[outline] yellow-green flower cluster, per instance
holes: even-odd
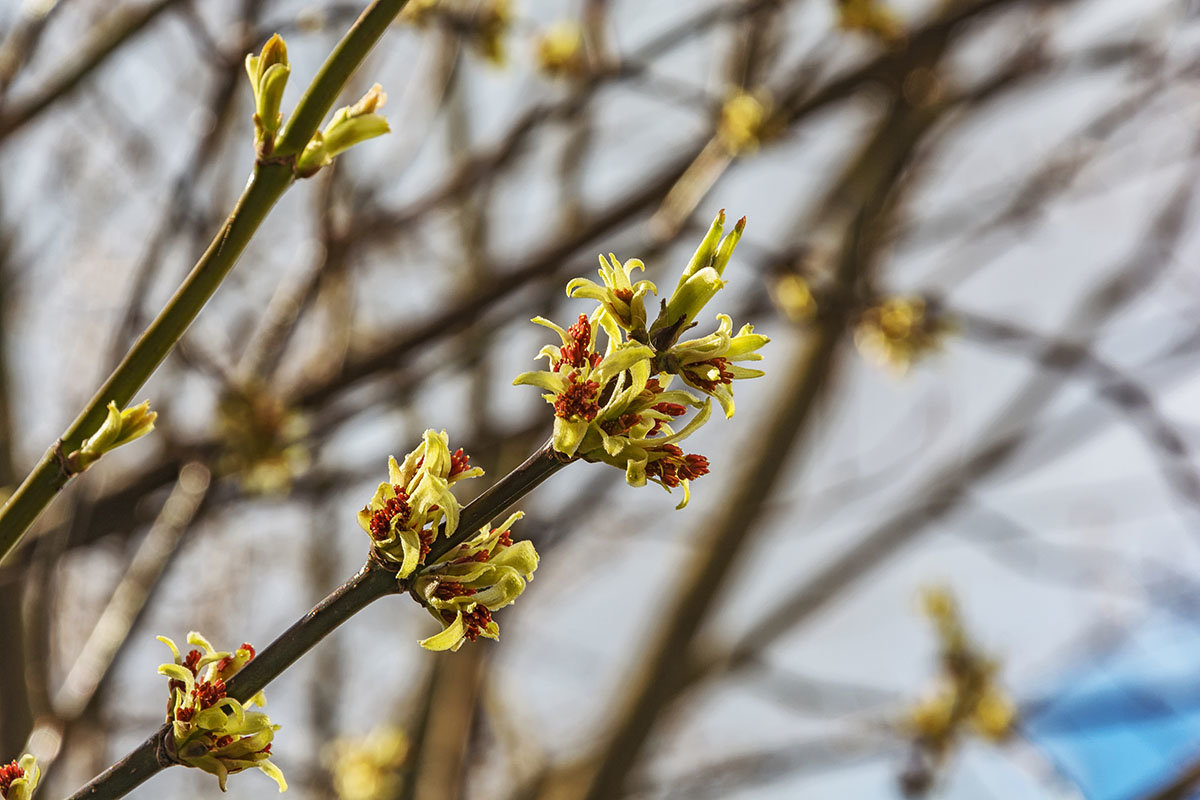
[[[480,636],[498,640],[499,628],[491,613],[513,603],[522,594],[538,566],[539,556],[530,541],[513,542],[509,532],[512,524],[524,515],[516,511],[497,529],[482,528],[477,535],[450,551],[420,573],[414,582],[413,591],[443,626],[442,632],[421,642],[422,647],[432,650],[456,650],[466,641],[473,641]]]
[[[637,487],[654,481],[668,490],[682,485],[684,494],[680,509],[688,503],[690,481],[709,472],[707,459],[698,454],[685,454],[677,444],[703,425],[711,414],[711,399],[717,399],[728,418],[734,414],[732,381],[762,376],[763,372],[738,366],[733,362],[760,360],[759,350],[769,341],[746,324],[734,335],[732,318],[719,313],[714,333],[679,342],[680,335],[695,326],[696,316],[724,285],[722,276],[746,223],[743,218],[725,235],[723,210],[717,217],[655,319],[649,322],[645,300],[658,289],[648,280],[632,280],[633,270],[645,270],[642,261],[600,257],[600,283],[578,277],[567,285],[567,295],[598,302],[591,316],[581,314],[567,330],[539,317],[532,320],[557,332],[562,344],[545,346],[538,355],[549,361],[547,370],[523,373],[513,383],[541,387],[555,412],[553,447],[566,456],[608,463],[625,470],[628,483]],[[677,432],[673,421],[692,409],[697,413]],[[676,375],[688,388],[708,397],[703,399],[687,389],[670,389]],[[597,338],[602,330],[606,341],[602,352]]]
[[[422,443],[405,457],[403,464],[389,457],[389,480],[379,485],[373,498],[358,514],[359,523],[372,539],[374,550],[381,560],[395,567],[398,579],[407,578],[422,561],[439,534],[451,536],[457,528],[460,505],[449,487],[460,481],[483,475],[483,469],[469,466],[469,456],[460,448],[453,453],[449,450],[447,433],[430,430],[425,431]]]
[[[361,527],[370,534],[377,559],[391,566],[400,580],[412,577],[411,592],[443,626],[442,632],[421,642],[423,647],[433,650],[456,650],[466,641],[482,637],[498,639],[498,628],[490,613],[515,602],[536,569],[539,557],[530,541],[513,542],[508,530],[523,514],[516,511],[499,529],[483,528],[475,535],[427,564],[426,559],[439,537],[450,538],[458,527],[460,506],[451,488],[456,482],[484,474],[482,469],[470,466],[469,457],[461,448],[451,453],[446,433],[427,430],[420,445],[405,457],[403,464],[389,458],[389,481],[380,484],[371,502],[357,514]]]
[[[242,669],[255,655],[254,647],[245,643],[234,652],[216,651],[202,635],[191,631],[186,641],[195,647],[184,656],[172,640],[164,636],[156,637],[172,650],[173,662],[160,665],[158,672],[170,678],[167,718],[172,727],[170,744],[181,763],[201,769],[217,776],[221,790],[225,790],[228,775],[256,767],[277,782],[280,793],[288,788],[283,774],[270,760],[272,738],[280,726],[272,724],[266,713],[246,710],[248,706],[265,706],[265,700],[261,691],[246,704],[226,695],[226,681]]]
[[[40,772],[35,757],[29,754],[25,754],[17,761],[13,761],[6,765],[0,765],[0,798],[7,800],[30,800],[39,782]]]

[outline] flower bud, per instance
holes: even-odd
[[[296,173],[299,177],[309,177],[332,162],[333,158],[358,143],[388,133],[390,129],[386,119],[375,112],[386,103],[386,95],[379,84],[375,84],[356,104],[339,109],[322,131],[315,133],[297,160]]]
[[[100,458],[103,454],[143,436],[153,430],[157,414],[149,410],[149,400],[138,405],[119,412],[115,402],[110,402],[107,407],[107,417],[96,432],[84,441],[81,447],[66,457],[66,467],[72,475],[83,471]]]
[[[660,319],[667,321],[663,328],[677,334],[687,328],[704,307],[725,284],[720,278],[720,274],[714,267],[705,267],[694,274],[681,284],[667,302]]]
[[[261,157],[269,156],[274,146],[274,138],[282,123],[280,109],[282,98],[290,72],[285,41],[276,33],[264,45],[259,56],[247,55],[245,65],[252,87],[255,103],[256,147]]]

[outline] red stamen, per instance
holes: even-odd
[[[175,714],[176,719],[182,722],[189,722],[193,717],[195,712],[195,708],[190,706],[186,706],[179,709]]]
[[[449,472],[449,477],[453,477],[470,469],[469,459],[469,455],[464,453],[464,449],[460,448],[451,455],[451,464]]]
[[[202,655],[198,650],[192,649],[185,657],[184,665],[194,676],[198,674],[198,665]]]
[[[456,597],[475,595],[476,590],[463,586],[461,583],[448,581],[439,583],[434,592],[436,598],[446,600],[450,600]]]
[[[726,385],[731,383],[733,379],[732,372],[728,369],[729,365],[728,359],[718,357],[688,365],[683,368],[681,374],[685,376],[689,383],[706,392],[712,393],[718,385]],[[709,378],[706,366],[715,368],[718,374],[717,378]]]
[[[11,784],[16,780],[25,776],[25,772],[15,760],[0,768],[0,796],[7,797]]]
[[[704,456],[697,454],[684,454],[678,446],[671,444],[662,446],[662,452],[667,455],[647,464],[646,471],[647,477],[657,478],[665,485],[673,488],[678,486],[682,480],[693,480],[709,472],[709,463]]]
[[[393,485],[396,496],[387,500],[381,508],[373,512],[369,524],[371,537],[377,541],[384,541],[391,533],[392,520],[397,520],[397,525],[403,527],[407,523],[412,510],[407,503],[407,495],[399,485]]]
[[[599,412],[600,408],[596,400],[600,387],[598,383],[591,380],[580,382],[576,375],[572,374],[569,379],[569,384],[565,391],[559,395],[554,403],[555,413],[560,418],[569,419],[574,415],[590,422]]]
[[[227,735],[217,739],[214,743],[213,746],[214,749],[220,748],[232,743],[234,741],[234,737],[231,735]]]
[[[226,696],[226,689],[225,682],[219,678],[211,682],[204,681],[197,684],[192,692],[195,703],[202,709],[210,708]]]
[[[683,416],[687,410],[685,406],[676,403],[662,402],[651,407],[655,410],[667,414],[673,417]]]
[[[419,533],[420,549],[419,558],[419,562],[423,562],[424,558],[430,553],[433,541],[436,535],[436,530],[427,528],[423,530]]]
[[[576,323],[569,327],[566,332],[571,342],[560,347],[560,354],[563,361],[573,367],[580,368],[586,363],[590,363],[589,352],[589,347],[591,340],[591,329],[586,315],[581,314]]]
[[[620,288],[613,290],[614,296],[626,303],[629,303],[632,299],[634,293],[632,289]]]
[[[476,605],[475,609],[469,612],[464,612],[463,617],[466,628],[465,637],[470,641],[475,641],[483,630],[492,622],[492,616],[490,611],[486,606],[480,605]]]
[[[626,433],[641,421],[640,415],[634,412],[627,412],[614,419],[601,423],[601,428],[610,435],[621,435]]]

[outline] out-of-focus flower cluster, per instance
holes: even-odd
[[[265,700],[261,692],[244,704],[226,694],[226,682],[244,667],[255,655],[254,647],[244,643],[234,652],[216,651],[202,635],[191,631],[186,641],[195,647],[184,656],[172,640],[163,636],[157,638],[172,650],[173,662],[160,665],[158,672],[170,678],[167,718],[172,727],[170,742],[180,762],[216,775],[221,789],[225,790],[228,775],[256,767],[277,782],[280,793],[288,788],[283,774],[270,760],[272,738],[280,726],[272,724],[266,713],[246,710],[248,706],[264,706]]]
[[[436,19],[454,31],[472,46],[478,55],[497,67],[504,67],[507,62],[507,39],[512,31],[514,19],[511,0],[417,0],[408,3],[400,18],[421,27]]]
[[[771,119],[771,105],[765,95],[739,91],[728,97],[722,106],[716,134],[719,141],[729,155],[733,156],[746,155],[754,153],[767,133]]]
[[[648,280],[633,280],[633,271],[646,269],[639,259],[620,262],[614,255],[600,256],[600,283],[580,277],[567,283],[568,296],[597,301],[595,310],[565,329],[539,316],[532,321],[556,332],[562,344],[545,346],[538,355],[547,359],[549,369],[520,374],[513,383],[540,387],[554,410],[553,448],[566,456],[607,463],[625,470],[628,484],[638,486],[654,481],[669,491],[682,485],[684,494],[680,509],[690,500],[689,482],[709,472],[707,459],[702,455],[684,453],[679,444],[708,420],[714,398],[729,418],[734,414],[733,380],[763,376],[761,371],[739,366],[736,362],[761,359],[758,350],[769,341],[746,324],[735,333],[732,318],[718,313],[716,330],[708,335],[680,341],[681,336],[695,326],[696,316],[725,284],[721,277],[746,224],[743,218],[724,236],[725,215],[721,211],[653,322],[648,319],[645,300],[658,289]],[[675,424],[691,409],[697,413],[676,431]],[[676,376],[687,388],[670,388]]]
[[[582,27],[574,21],[564,20],[551,25],[539,35],[536,44],[536,56],[539,69],[548,75],[555,76],[580,75],[586,72],[587,68],[584,46],[584,36]]]
[[[1009,736],[1016,722],[1015,706],[998,682],[999,663],[980,650],[967,634],[957,605],[952,595],[945,588],[930,588],[923,593],[924,610],[934,624],[938,636],[940,670],[934,690],[912,708],[903,725],[913,738],[912,760],[901,777],[902,788],[911,796],[921,795],[928,791],[944,761],[964,735],[972,733],[992,742],[1002,741]]]
[[[530,541],[512,542],[508,530],[523,515],[518,511],[498,528],[484,527],[473,537],[426,562],[439,539],[451,538],[458,529],[460,505],[451,488],[458,481],[482,475],[484,470],[470,466],[469,457],[461,448],[451,453],[446,432],[427,430],[420,445],[406,456],[402,464],[389,457],[389,480],[379,485],[372,500],[358,514],[359,524],[370,535],[377,560],[392,567],[400,581],[410,580],[412,593],[443,626],[442,632],[421,642],[424,648],[434,650],[457,650],[464,642],[483,637],[497,639],[499,629],[491,613],[516,601],[537,568],[538,556]]]
[[[943,315],[935,313],[920,296],[899,296],[889,298],[863,311],[854,331],[854,342],[865,358],[902,376],[916,361],[940,349],[945,339],[954,329],[953,323]]]
[[[260,386],[255,385],[228,391],[221,396],[217,410],[217,433],[222,446],[219,463],[221,472],[235,475],[243,490],[249,493],[284,493],[296,478],[310,466],[310,454],[303,441],[308,432],[308,423],[301,414],[288,408],[275,396]]]
[[[40,771],[33,755],[26,754],[21,756],[19,760],[13,761],[6,765],[0,765],[0,798],[7,800],[30,800],[39,782]]]
[[[876,37],[886,43],[894,42],[904,38],[904,27],[898,17],[887,7],[877,0],[837,0],[837,20],[839,27],[845,30],[863,32]]]
[[[408,754],[408,739],[399,728],[387,726],[375,730],[361,738],[339,738],[326,746],[323,755],[331,774],[334,791],[339,800],[387,800],[399,796],[401,773]]]

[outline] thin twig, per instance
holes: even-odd
[[[410,580],[398,582],[394,573],[372,557],[358,573],[337,588],[263,650],[227,683],[227,695],[245,703],[335,629],[371,603],[383,597],[407,591]],[[433,563],[440,554],[444,554],[565,465],[547,445],[462,509],[459,532],[447,539],[427,556],[427,563]],[[71,796],[70,800],[111,800],[120,797],[162,769],[175,763],[163,745],[172,728],[165,724],[137,748]]]
[[[280,139],[271,163],[260,163],[229,218],[178,290],[94,396],[87,407],[59,439],[64,453],[79,448],[86,437],[95,432],[105,417],[108,402],[125,407],[176,344],[227,275],[265,217],[295,178],[288,158],[296,155],[312,136],[352,73],[405,4],[407,0],[375,0],[337,45],[301,99]],[[0,559],[4,558],[69,479],[55,457],[56,447],[52,447],[0,511]]]

